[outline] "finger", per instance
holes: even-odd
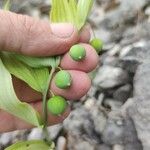
[[[91,81],[86,73],[80,71],[70,70],[69,71],[70,75],[71,73],[72,79],[72,83],[71,87],[68,87],[70,88],[64,90],[62,89],[57,88],[54,82],[54,79],[52,80],[51,89],[54,93],[54,94],[62,96],[66,98],[67,99],[71,100],[75,100],[79,99],[87,93],[90,88],[91,84]]]
[[[73,60],[70,56],[69,53],[66,53],[63,57],[61,61],[61,66],[63,69],[70,70],[78,70],[86,72],[89,72],[96,68],[97,64],[98,64],[99,58],[95,50],[96,49],[93,49],[90,45],[86,44],[81,44],[86,50],[86,56],[84,60],[78,62]]]
[[[89,43],[91,36],[91,32],[90,34],[91,29],[90,25],[86,25],[81,31],[79,39],[79,42],[84,43]]]
[[[0,133],[5,132],[7,132],[16,130],[27,129],[33,128],[35,126],[33,126],[18,118],[17,118],[10,114],[4,111],[0,111],[0,119],[3,121],[0,121]],[[68,105],[68,107],[64,113],[60,116],[55,116],[49,113],[48,114],[48,125],[52,125],[57,124],[63,122],[64,119],[69,115],[70,111],[70,107]],[[41,102],[37,102],[37,103],[32,104],[35,109],[41,114],[42,114],[42,104]]]
[[[79,39],[77,31],[74,27],[73,25],[67,23],[51,24],[51,26],[49,22],[34,19],[28,16],[22,15],[17,14],[6,11],[0,10],[0,16],[1,20],[0,25],[0,49],[6,51],[11,51],[21,53],[26,55],[41,56],[49,56],[53,55],[62,54],[67,51],[70,47],[72,45],[78,41]]]
[[[91,82],[87,74],[83,72],[73,70],[75,71],[68,71],[71,73],[72,79],[72,85],[69,89],[65,90],[62,90],[56,87],[53,79],[52,84],[51,88],[54,93],[64,97],[68,99],[68,100],[73,99],[79,99],[86,94],[89,89],[91,85]],[[43,96],[39,93],[35,91],[31,88],[25,83],[16,78],[13,79],[16,95],[17,93],[17,97],[22,101],[27,102],[34,102],[41,101],[42,97]]]

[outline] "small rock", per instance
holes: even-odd
[[[94,150],[94,145],[92,145],[89,143],[85,141],[83,141],[77,144],[73,143],[75,144],[75,150],[86,150],[84,149],[90,150]]]
[[[93,7],[93,11],[91,13],[89,17],[90,22],[95,26],[98,26],[100,22],[104,19],[104,14],[105,14],[103,9],[102,8],[97,6],[98,5],[94,5]]]
[[[150,7],[147,7],[145,11],[145,14],[149,16],[150,16]]]
[[[109,52],[108,50],[108,55],[113,56],[118,55],[121,50],[121,46],[118,44],[119,45],[116,44]]]
[[[57,139],[57,137],[62,129],[62,124],[57,124],[59,125],[55,125],[48,127],[48,132],[51,139],[54,140],[56,137]]]
[[[149,150],[150,148],[150,141],[148,140],[150,136],[150,126],[149,122],[150,118],[150,91],[149,93],[150,89],[150,63],[148,62],[146,63],[144,63],[138,67],[135,77],[134,82],[134,103],[127,109],[128,111],[129,116],[131,117],[134,122],[136,130],[137,131],[139,140],[142,142],[143,148],[145,150]]]
[[[123,102],[114,100],[115,99],[108,98],[104,99],[104,102],[103,103],[106,108],[110,108],[112,110],[116,110],[120,109],[123,104]]]
[[[124,60],[130,59],[131,60],[135,60],[139,63],[141,63],[149,61],[150,55],[150,50],[149,52],[150,46],[150,42],[146,42],[146,43],[142,41],[143,45],[142,43],[143,46],[134,47],[129,50],[127,54],[126,52],[126,55],[120,58]]]
[[[91,112],[90,110],[92,117],[95,128],[95,131],[100,134],[101,134],[105,127],[107,120],[106,116],[103,112],[98,109],[98,105],[96,104],[93,108],[92,106]]]
[[[106,89],[113,88],[117,86],[122,85],[128,82],[129,78],[128,73],[120,68],[119,67],[103,66],[98,70],[98,71],[96,76],[94,80],[94,84],[100,88]]]
[[[0,145],[4,145],[3,146],[8,144],[11,143],[13,136],[12,138],[12,133],[5,133],[1,135],[0,140]]]
[[[95,100],[91,99],[87,99],[84,105],[86,109],[91,110],[91,109],[95,104]]]
[[[118,65],[119,61],[118,57],[112,56],[111,56],[107,54],[108,55],[103,55],[101,58],[102,64],[104,65],[116,67]]]
[[[103,28],[97,28],[99,29],[95,29],[94,32],[96,37],[102,40],[104,44],[103,50],[106,51],[109,47],[109,49],[113,47],[114,45],[112,42],[110,45],[111,36],[111,32]],[[104,45],[106,45],[107,43],[107,46]]]
[[[94,98],[97,91],[96,87],[92,86],[89,91],[88,90],[87,96],[92,98],[93,96]]]
[[[12,131],[12,135],[13,139],[12,137],[12,143],[16,143],[18,140],[22,141],[27,139],[27,136],[29,132],[28,130],[23,130],[21,131],[17,130],[13,132]]]
[[[105,143],[109,145],[119,144],[123,144],[124,138],[124,127],[123,123],[121,126],[119,123],[119,125],[115,122],[117,122],[117,119],[110,119],[108,120],[102,135],[102,138]]]
[[[56,150],[66,150],[67,141],[65,137],[61,136],[60,136],[57,141],[57,145],[56,143],[57,147],[56,145]]]
[[[32,129],[32,130],[28,136],[28,138],[26,139],[31,140],[37,140],[42,139],[43,135],[42,130],[38,128],[36,128]]]
[[[137,12],[139,12],[144,6],[148,4],[148,1],[146,0],[135,0],[137,1],[131,0],[122,0],[124,1],[119,1],[121,2],[119,7],[113,11],[113,10],[106,14],[105,19],[102,21],[101,26],[102,26],[108,29],[115,29],[119,26],[126,23],[133,23],[135,20],[137,16]]]
[[[119,57],[122,58],[124,58],[127,54],[128,56],[128,54],[133,47],[133,45],[129,45],[124,47],[123,47],[120,52]]]
[[[130,84],[126,84],[128,85],[125,85],[117,89],[113,94],[113,98],[116,100],[120,101],[124,103],[131,95],[132,91],[132,86]]]
[[[137,69],[138,65],[144,62],[148,62],[150,59],[150,53],[149,48],[150,50],[150,45],[147,41],[147,44],[145,46],[141,47],[134,47],[127,52],[126,55],[120,58],[121,59],[121,63],[122,67],[129,71],[133,73],[135,73],[136,69]]]
[[[103,134],[102,138],[105,143],[109,145],[124,145],[124,150],[142,150],[142,145],[137,136],[137,133],[133,122],[130,117],[125,116],[123,118],[121,111],[119,110],[115,111],[110,112],[108,118],[107,123],[104,130],[102,136]],[[131,106],[130,104],[129,106]]]
[[[114,145],[113,148],[113,150],[125,150],[123,145]]]
[[[110,146],[103,144],[99,145],[94,149],[97,150],[112,150],[112,148]]]

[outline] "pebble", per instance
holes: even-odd
[[[129,78],[128,73],[124,70],[118,67],[105,66],[101,66],[103,67],[100,67],[98,71],[94,80],[94,83],[97,87],[105,89],[113,88],[117,86],[122,85],[128,82]]]

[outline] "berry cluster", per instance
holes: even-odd
[[[54,115],[59,115],[63,114],[66,109],[67,105],[67,101],[63,97],[54,95],[53,97],[49,99],[47,105],[49,112],[53,114]],[[63,89],[67,89],[71,86],[72,82],[72,78],[70,73],[68,71],[62,70],[58,72],[57,73],[54,78],[55,84],[58,88]],[[71,58],[75,61],[83,61],[86,57],[86,51],[84,47],[78,44],[75,45],[70,48],[70,49],[69,53]],[[103,45],[102,41],[100,39],[94,38],[90,43],[93,48],[98,52],[96,53],[100,53],[101,49],[102,49]]]

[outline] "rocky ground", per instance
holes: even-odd
[[[73,110],[70,116],[61,124],[54,126],[48,128],[52,139],[56,142],[57,150],[106,150],[150,150],[150,91],[150,22],[150,0],[97,0],[89,20],[94,30],[97,37],[101,38],[104,42],[104,48],[100,55],[100,63],[91,89],[85,97],[84,96],[80,102],[74,102],[72,105]],[[39,17],[44,19],[48,19],[48,14],[50,6],[49,0],[14,0],[12,10],[16,12],[25,13],[35,17]],[[19,140],[30,139],[40,139],[42,135],[41,131],[38,129],[32,129],[34,130],[18,131],[10,133],[0,134],[0,150],[3,150],[6,146]]]

